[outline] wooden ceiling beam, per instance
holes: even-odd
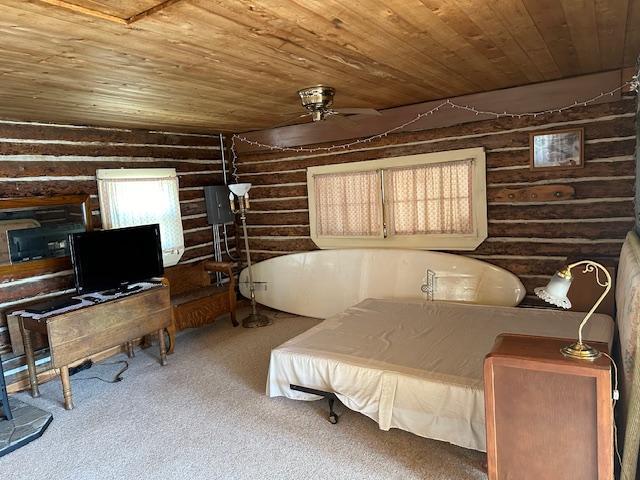
[[[85,7],[63,0],[39,0],[44,3],[69,10],[76,13],[79,13],[122,25],[127,25],[128,23],[127,19],[122,18],[96,10]]]
[[[42,2],[78,13],[109,21],[113,23],[124,25],[129,25],[161,11],[172,5],[183,0],[166,0],[139,13],[137,13],[127,18],[123,18],[104,12],[94,9],[89,8],[64,0],[41,0]]]

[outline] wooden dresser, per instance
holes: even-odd
[[[613,476],[613,417],[610,360],[603,356],[593,362],[565,358],[560,352],[560,348],[573,342],[573,340],[506,334],[498,337],[492,351],[485,360],[484,371],[488,469],[489,480],[565,480],[570,479],[593,480],[611,480]],[[589,343],[599,350],[608,352],[607,344]]]

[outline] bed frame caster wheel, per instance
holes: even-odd
[[[326,397],[328,401],[329,407],[329,414],[328,419],[331,424],[337,424],[338,422],[339,417],[334,410],[335,399],[336,401],[335,395],[334,395]]]
[[[311,388],[301,386],[293,384],[290,384],[290,389],[293,390],[315,395],[326,398],[328,402],[329,410],[328,421],[333,425],[337,424],[339,419],[339,415],[334,411],[334,407],[337,397],[335,393],[323,391]]]

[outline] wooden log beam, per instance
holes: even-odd
[[[481,244],[473,253],[477,255],[506,255],[521,256],[525,255],[542,256],[566,256],[575,255],[589,257],[601,255],[609,256],[613,258],[618,258],[622,245],[623,239],[596,242],[574,241],[569,241],[565,239],[547,239],[535,242],[530,239],[508,238],[500,239],[500,242],[490,238]],[[449,252],[452,253],[461,253],[459,252]]]
[[[68,141],[73,142],[90,142],[136,144],[150,144],[219,147],[219,135],[186,135],[177,133],[159,132],[137,129],[107,128],[98,128],[89,126],[63,125],[46,125],[35,123],[5,123],[0,120],[0,130],[2,138]]]
[[[191,148],[182,146],[143,145],[111,144],[104,143],[72,144],[67,143],[15,142],[9,140],[0,142],[0,155],[41,155],[64,156],[109,157],[147,157],[179,159],[220,160],[220,151],[212,147],[204,146]]]
[[[299,169],[303,169],[314,166],[347,163],[357,161],[373,160],[383,158],[426,153],[483,146],[482,142],[474,142],[462,140],[448,141],[444,144],[420,144],[404,145],[400,147],[384,148],[377,150],[347,151],[338,155],[288,156],[284,159],[279,161],[252,163],[239,162],[239,171],[241,175],[264,172],[282,172]],[[635,147],[635,137],[623,140],[586,144],[584,153],[587,164],[590,160],[633,155]],[[508,166],[529,167],[529,154],[528,145],[523,145],[514,150],[500,150],[502,144],[497,144],[496,149],[487,151],[487,165],[489,169]]]
[[[144,168],[146,163],[152,163],[153,168],[175,168],[178,174],[217,171],[221,171],[221,165],[217,163],[196,163],[184,162],[168,159],[160,159],[150,162],[142,162],[128,159],[124,157],[116,160],[103,160],[99,157],[86,157],[81,160],[66,161],[62,159],[54,161],[9,161],[3,160],[0,171],[4,177],[16,178],[25,177],[91,176],[95,175],[97,169],[132,168]]]
[[[631,199],[620,201],[611,201],[603,200],[598,202],[588,203],[579,203],[563,204],[557,203],[545,205],[488,205],[488,218],[495,220],[513,220],[517,219],[532,220],[581,218],[581,219],[592,218],[623,217],[628,217],[633,210],[633,201]]]

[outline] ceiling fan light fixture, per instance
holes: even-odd
[[[318,121],[323,119],[325,114],[330,108],[332,106],[335,93],[335,89],[331,87],[323,85],[317,85],[301,89],[298,91],[303,107],[312,113],[313,120]]]
[[[359,114],[366,115],[380,115],[380,112],[371,108],[355,108],[331,109],[336,91],[333,87],[325,85],[315,85],[298,90],[298,94],[301,100],[303,106],[309,113],[303,116],[310,116],[314,122],[322,121],[326,118],[343,115],[355,115]]]

